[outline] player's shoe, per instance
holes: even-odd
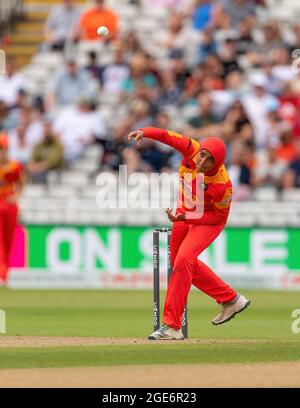
[[[160,328],[148,337],[149,340],[184,340],[184,336],[183,335],[181,329],[177,330],[171,328],[165,324],[163,324]]]
[[[232,302],[228,303],[223,303],[222,306],[220,313],[211,321],[215,325],[219,325],[227,322],[234,318],[236,314],[240,313],[244,310],[249,306],[251,302],[242,295],[239,295],[237,299],[236,299],[233,304]]]

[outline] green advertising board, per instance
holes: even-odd
[[[152,235],[153,229],[148,227],[106,227],[56,226],[32,225],[26,227],[26,263],[23,268],[30,274],[30,282],[34,284],[36,276],[39,282],[42,276],[47,283],[47,276],[58,279],[64,283],[63,277],[67,277],[66,282],[77,281],[103,286],[105,282],[117,287],[122,281],[128,287],[136,285],[148,287],[151,283],[152,263]],[[199,258],[209,265],[220,275],[247,285],[251,280],[259,285],[262,278],[265,286],[295,288],[300,288],[300,258],[299,253],[300,229],[280,228],[231,228],[227,227],[216,240]],[[161,242],[161,264],[166,266],[166,236]],[[21,275],[16,269],[13,276],[16,280],[20,279]],[[25,280],[24,270],[22,276]]]

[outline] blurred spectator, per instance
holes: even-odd
[[[192,72],[188,71],[187,70],[187,75],[186,75],[184,80],[182,81],[183,83],[184,88],[182,92],[181,99],[182,103],[193,101],[196,97],[201,92],[204,79],[204,73],[202,67],[200,63]]]
[[[170,8],[174,9],[183,7],[186,3],[186,0],[143,0],[143,4],[144,4],[151,7],[156,6],[154,7]]]
[[[238,55],[244,55],[248,53],[252,46],[255,41],[254,40],[252,32],[252,27],[248,20],[244,20],[239,23],[238,28],[238,34],[236,39],[236,43],[237,51]]]
[[[202,66],[203,71],[204,75],[204,79],[202,85],[202,90],[207,92],[217,90],[224,90],[224,80],[225,74],[224,67],[220,59],[217,55],[209,55],[205,60]]]
[[[219,56],[223,66],[224,72],[224,77],[225,77],[230,73],[234,71],[238,71],[240,69],[238,61],[237,48],[236,43],[234,40],[230,39],[226,39],[219,53]]]
[[[300,143],[299,139],[296,143],[296,153],[295,158],[289,165],[288,171],[286,172],[284,176],[283,183],[284,188],[300,188]]]
[[[18,94],[20,90],[25,88],[25,80],[23,74],[16,72],[16,62],[14,58],[8,57],[6,61],[6,73],[0,75],[0,100],[4,101],[9,107],[11,107],[16,104],[18,98]]]
[[[285,161],[289,163],[295,160],[297,153],[296,144],[293,138],[292,133],[292,129],[290,125],[287,124],[281,129],[280,140],[277,150],[277,154],[278,158]]]
[[[163,172],[171,172],[174,168],[174,172],[176,168],[177,169],[180,164],[182,157],[180,153],[173,149],[169,146],[158,142],[154,142],[155,147],[160,151],[160,157],[161,155],[159,166],[160,166],[158,171]],[[168,130],[171,126],[171,119],[166,111],[159,111],[155,118],[154,126],[159,128]],[[178,129],[179,132],[184,131],[182,130]]]
[[[16,101],[14,105],[10,107],[10,114],[15,118],[17,118],[19,116],[20,112],[22,109],[27,107],[32,101],[32,105],[34,105],[36,101],[33,97],[33,99],[34,100],[30,101],[30,97],[28,93],[23,89],[20,89],[18,92]]]
[[[203,63],[207,57],[207,56],[218,53],[217,52],[217,43],[214,38],[213,34],[213,30],[207,28],[202,31],[202,34],[200,38],[199,52],[198,63]]]
[[[251,131],[250,135],[250,139],[245,137],[245,132],[244,130],[246,125],[250,125],[250,123],[243,106],[239,100],[236,100],[232,105],[227,113],[223,123],[223,133],[227,141],[241,140],[245,142],[253,142],[252,137],[251,139],[252,133]]]
[[[228,172],[232,182],[233,186],[234,196],[233,195],[235,201],[240,201],[249,199],[251,192],[252,177],[251,170],[249,163],[249,157],[250,147],[238,141],[231,146],[230,161],[228,165]]]
[[[136,54],[130,61],[130,74],[128,78],[124,80],[123,87],[123,91],[125,96],[134,93],[139,85],[142,85],[150,90],[156,87],[158,83],[154,75],[149,72],[149,67],[146,59],[144,55],[140,54]]]
[[[9,129],[13,127],[15,123],[14,122],[13,118],[11,118],[10,113],[8,107],[4,101],[0,100],[0,131]]]
[[[247,54],[248,63],[253,66],[259,66],[262,64],[266,57],[273,59],[277,58],[276,53],[274,56],[276,49],[280,49],[283,45],[283,42],[280,29],[277,22],[271,21],[266,24],[258,31],[254,41]]]
[[[235,28],[243,21],[248,17],[253,18],[255,17],[255,5],[253,1],[245,0],[222,0],[221,5],[227,19],[227,26],[231,28]]]
[[[194,129],[199,129],[209,125],[214,124],[220,122],[222,118],[217,115],[214,111],[213,106],[213,102],[210,96],[206,93],[201,93],[198,98],[198,114],[189,119],[188,122],[189,126]]]
[[[190,78],[192,74],[192,71],[187,64],[186,60],[185,59],[184,51],[179,49],[173,49],[170,53],[169,58],[170,56],[170,63],[169,67],[171,71],[172,70],[175,75],[176,81],[178,88],[182,91],[188,78]]]
[[[150,126],[153,120],[152,116],[151,115],[151,106],[149,102],[143,99],[139,98],[132,101],[129,108],[129,112],[130,118],[132,122],[132,128],[137,129],[145,127]]]
[[[105,7],[105,0],[94,0],[94,7],[84,12],[81,16],[78,29],[78,34],[81,40],[102,40],[106,42],[110,41],[116,38],[118,33],[118,27],[119,23],[117,14],[113,11]],[[97,33],[97,28],[100,26],[106,26],[109,31],[107,35],[103,37],[99,37]]]
[[[76,107],[66,107],[55,119],[53,125],[53,133],[59,137],[64,149],[64,158],[68,163],[72,162],[82,156],[86,146],[94,142],[96,138],[104,137],[106,133],[106,127],[99,113],[94,108],[94,104],[90,99],[82,98]]]
[[[27,168],[29,175],[30,179],[34,182],[46,182],[46,178],[47,174],[50,170],[55,170],[62,169],[64,164],[63,159],[63,148],[59,140],[54,135],[52,131],[52,126],[50,122],[46,120],[44,123],[44,136],[42,141],[36,145],[35,145],[29,162]]]
[[[255,178],[255,185],[262,187],[275,187],[279,189],[282,187],[283,177],[285,170],[286,172],[287,164],[285,161],[278,158],[278,152],[276,146],[270,146],[267,150],[262,160],[257,165],[254,178]]]
[[[201,30],[214,26],[215,8],[214,1],[212,0],[195,0],[195,4],[192,13],[192,24],[193,28],[197,30]]]
[[[266,84],[265,77],[261,74],[252,76],[251,81],[252,89],[250,93],[243,98],[242,102],[248,117],[254,129],[255,139],[255,144],[258,149],[263,148],[268,146],[269,140],[269,136],[267,132],[268,128],[268,121],[267,116],[268,110],[272,106],[278,106],[278,102],[276,98],[266,92],[265,88]]]
[[[18,124],[26,126],[26,142],[32,147],[41,141],[43,137],[43,125],[42,114],[40,110],[28,105],[21,109],[19,113],[19,117]]]
[[[240,100],[247,92],[247,87],[244,74],[240,71],[233,71],[228,73],[225,79],[222,89],[211,92],[211,95],[213,99],[215,104],[221,112],[227,111],[230,107],[236,100]]]
[[[259,44],[260,47],[263,46],[263,49],[261,49],[261,53],[265,51],[267,52],[273,50],[282,48],[284,44],[283,38],[282,37],[280,24],[275,20],[271,21],[270,21],[262,27],[262,31],[263,39],[262,44]]]
[[[131,129],[149,125],[176,129],[198,139],[217,134],[226,142],[228,150],[228,164],[234,181],[235,199],[249,199],[252,186],[282,185],[295,185],[293,173],[289,170],[286,177],[281,177],[297,156],[297,140],[300,136],[300,74],[295,73],[290,51],[298,47],[300,36],[300,25],[271,19],[267,10],[256,15],[257,5],[264,5],[260,0],[163,0],[131,2],[142,8],[133,10],[138,14],[151,18],[157,15],[157,29],[149,34],[148,27],[132,26],[132,30],[118,37],[118,15],[105,8],[108,3],[98,0],[93,8],[86,11],[77,21],[76,35],[80,40],[110,41],[104,47],[106,65],[101,65],[102,55],[95,49],[89,53],[89,60],[85,69],[79,69],[76,63],[78,54],[71,54],[63,71],[57,72],[44,106],[44,95],[34,99],[23,91],[24,82],[19,86],[15,86],[9,104],[1,95],[6,92],[0,79],[0,129],[8,134],[10,146],[17,158],[25,163],[32,154],[33,146],[45,144],[43,118],[49,109],[54,118],[54,129],[65,150],[65,158],[69,163],[81,156],[86,146],[96,140],[104,146],[102,169],[116,171],[120,164],[128,164],[130,173],[137,171],[171,171],[181,156],[170,152],[167,146],[148,140],[138,149],[133,149],[124,139]],[[75,1],[67,0],[52,9],[48,19],[49,31],[63,32],[68,42],[72,40],[72,12],[75,20]],[[114,104],[105,106],[109,127],[108,132],[99,114],[89,99],[97,100],[100,91],[120,101],[117,113]],[[111,35],[101,39],[96,32],[98,26],[112,23]],[[167,10],[154,10],[152,17],[150,7],[161,7]],[[62,48],[64,40],[59,41],[53,47]],[[88,97],[89,101],[83,101],[77,106],[78,100]],[[63,13],[69,16],[69,20],[61,18]],[[124,8],[121,19],[127,15]],[[70,38],[66,33],[70,27]]]
[[[265,76],[265,86],[266,92],[267,92],[274,95],[274,96],[278,96],[280,95],[282,91],[284,86],[284,82],[277,77],[279,76],[274,75],[274,63],[268,58],[264,60],[263,59],[262,66],[263,73]]]
[[[300,40],[300,24],[298,23],[297,23],[293,25],[292,30],[291,36],[289,39],[289,47],[291,52],[294,50],[299,48]]]
[[[245,82],[245,77],[241,71],[236,70],[231,72],[226,76],[225,85],[225,92],[226,92],[234,99],[232,100],[239,99],[244,95],[246,91]]]
[[[32,152],[33,146],[41,141],[44,133],[43,124],[42,118],[39,111],[34,109],[30,106],[26,106],[20,110],[17,125],[13,128],[8,131],[8,146],[10,157],[15,160],[19,161],[24,164],[27,163]]]
[[[167,106],[176,106],[179,102],[180,96],[180,92],[176,82],[176,79],[174,74],[171,70],[167,70],[162,73],[161,78],[161,85],[159,95],[157,99],[155,100],[155,104],[158,110],[160,110]]]
[[[113,44],[113,61],[105,66],[103,67],[102,76],[102,90],[107,93],[118,94],[122,91],[123,86],[124,82],[128,79],[129,75],[129,69],[124,59],[124,51],[123,42],[116,40]]]
[[[75,32],[78,22],[80,14],[80,10],[76,5],[76,0],[61,0],[61,4],[54,5],[50,12],[48,17],[45,23],[44,28],[45,43],[43,47],[42,47],[45,51],[49,48],[53,50],[60,50],[64,49],[66,42],[74,42],[76,34]]]
[[[88,54],[88,64],[85,68],[89,73],[91,77],[98,81],[99,85],[101,85],[102,81],[102,77],[103,69],[98,63],[98,56],[96,52],[94,51],[90,51]]]
[[[200,36],[198,32],[190,28],[190,26],[186,24],[186,22],[182,14],[175,12],[170,15],[167,28],[168,31],[166,33],[165,38],[159,38],[159,45],[165,48],[168,52],[168,54],[174,50],[184,50],[185,55],[188,63],[193,64],[197,62],[197,49],[199,45]]]
[[[267,129],[269,144],[273,146],[276,145],[278,146],[280,142],[282,133],[284,133],[287,129],[288,131],[291,129],[291,125],[280,117],[278,110],[278,106],[274,105],[273,107],[270,107],[267,113],[268,128]]]
[[[272,71],[273,75],[284,83],[288,83],[290,80],[293,85],[293,81],[297,78],[294,72],[293,73],[291,56],[289,53],[287,49],[278,47],[276,50],[274,47],[270,53],[270,55],[274,62],[274,65]]]
[[[126,130],[131,130],[131,122],[127,120],[126,126],[124,123],[120,122],[117,126],[112,133],[110,138],[98,138],[99,143],[103,146],[103,152],[101,164],[100,169],[103,171],[118,171],[121,164],[123,164],[122,159],[122,152],[127,144],[125,140],[126,134]]]
[[[75,61],[72,57],[67,60],[66,68],[62,71],[58,72],[53,81],[50,87],[50,91],[47,97],[47,101],[48,109],[54,108],[56,104],[62,106],[76,103],[81,96],[88,96],[92,97],[96,95],[97,85],[95,81],[93,81],[89,73],[83,70],[79,70]]]
[[[105,171],[119,171],[119,165],[127,165],[128,174],[141,170],[140,163],[140,158],[139,154],[137,150],[130,147],[127,141],[127,137],[128,133],[132,128],[132,122],[128,116],[122,120],[114,127],[111,137],[105,138],[99,138],[98,141],[103,147],[103,152],[100,170]]]
[[[163,68],[159,65],[157,60],[148,52],[144,49],[143,49],[138,53],[141,55],[145,58],[147,67],[148,67],[149,73],[153,75],[156,79],[158,82],[160,79],[161,74],[160,73]]]
[[[24,123],[18,126],[17,128],[13,129],[8,132],[8,147],[9,157],[13,160],[15,160],[25,165],[28,163],[32,150],[32,146],[29,142],[26,136],[26,132],[28,128]]]
[[[210,76],[208,75],[212,75],[221,80],[225,77],[225,74],[224,67],[220,58],[217,54],[212,54],[214,55],[208,55],[203,64],[202,67],[203,70],[205,75]]]
[[[135,31],[131,31],[124,33],[121,38],[122,46],[122,47],[124,51],[124,59],[128,65],[133,56],[142,51],[142,47],[139,39]]]
[[[139,150],[140,155],[143,162],[143,167],[144,171],[158,172],[170,170],[170,160],[174,154],[174,150],[168,146],[158,142],[149,139],[145,139],[142,144]],[[155,118],[153,125],[164,129],[169,129],[170,118],[164,111],[160,111]]]

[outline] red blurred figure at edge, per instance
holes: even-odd
[[[226,155],[226,147],[223,141],[217,137],[210,137],[200,142],[177,133],[150,127],[131,132],[128,136],[129,141],[135,140],[139,144],[144,137],[158,141],[173,147],[183,155],[179,170],[180,181],[179,198],[176,214],[172,214],[171,208],[166,210],[167,216],[173,224],[171,238],[171,262],[173,269],[166,296],[162,326],[147,338],[151,340],[183,340],[182,328],[182,317],[189,292],[192,284],[221,304],[221,312],[211,321],[215,326],[227,322],[249,305],[250,301],[235,291],[210,269],[207,265],[197,258],[217,237],[225,227],[229,213],[232,196],[232,184],[224,164]],[[199,198],[204,203],[203,212],[197,218],[197,203],[192,207],[185,206],[187,191],[195,204]],[[203,194],[197,196],[197,187],[202,190]],[[199,183],[199,175],[203,176],[204,182]],[[191,217],[193,211],[195,216]]]
[[[22,165],[17,162],[9,160],[8,155],[8,142],[6,136],[0,134],[0,286],[6,286],[8,279],[8,267],[17,220],[18,214],[18,201],[23,185],[23,172]]]

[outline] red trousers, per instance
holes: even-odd
[[[192,284],[209,296],[215,299],[218,303],[229,302],[233,300],[238,294],[212,271],[208,266],[197,258],[217,237],[223,229],[225,225],[188,225],[183,222],[174,222],[172,230],[170,247],[171,253],[171,263],[173,266],[173,270],[167,291],[164,309],[163,322],[174,329],[180,329],[182,324],[182,317],[183,313],[190,289]]]
[[[8,267],[9,259],[12,247],[13,239],[17,221],[18,210],[17,205],[8,203],[0,200],[0,281],[7,282],[8,272]]]

